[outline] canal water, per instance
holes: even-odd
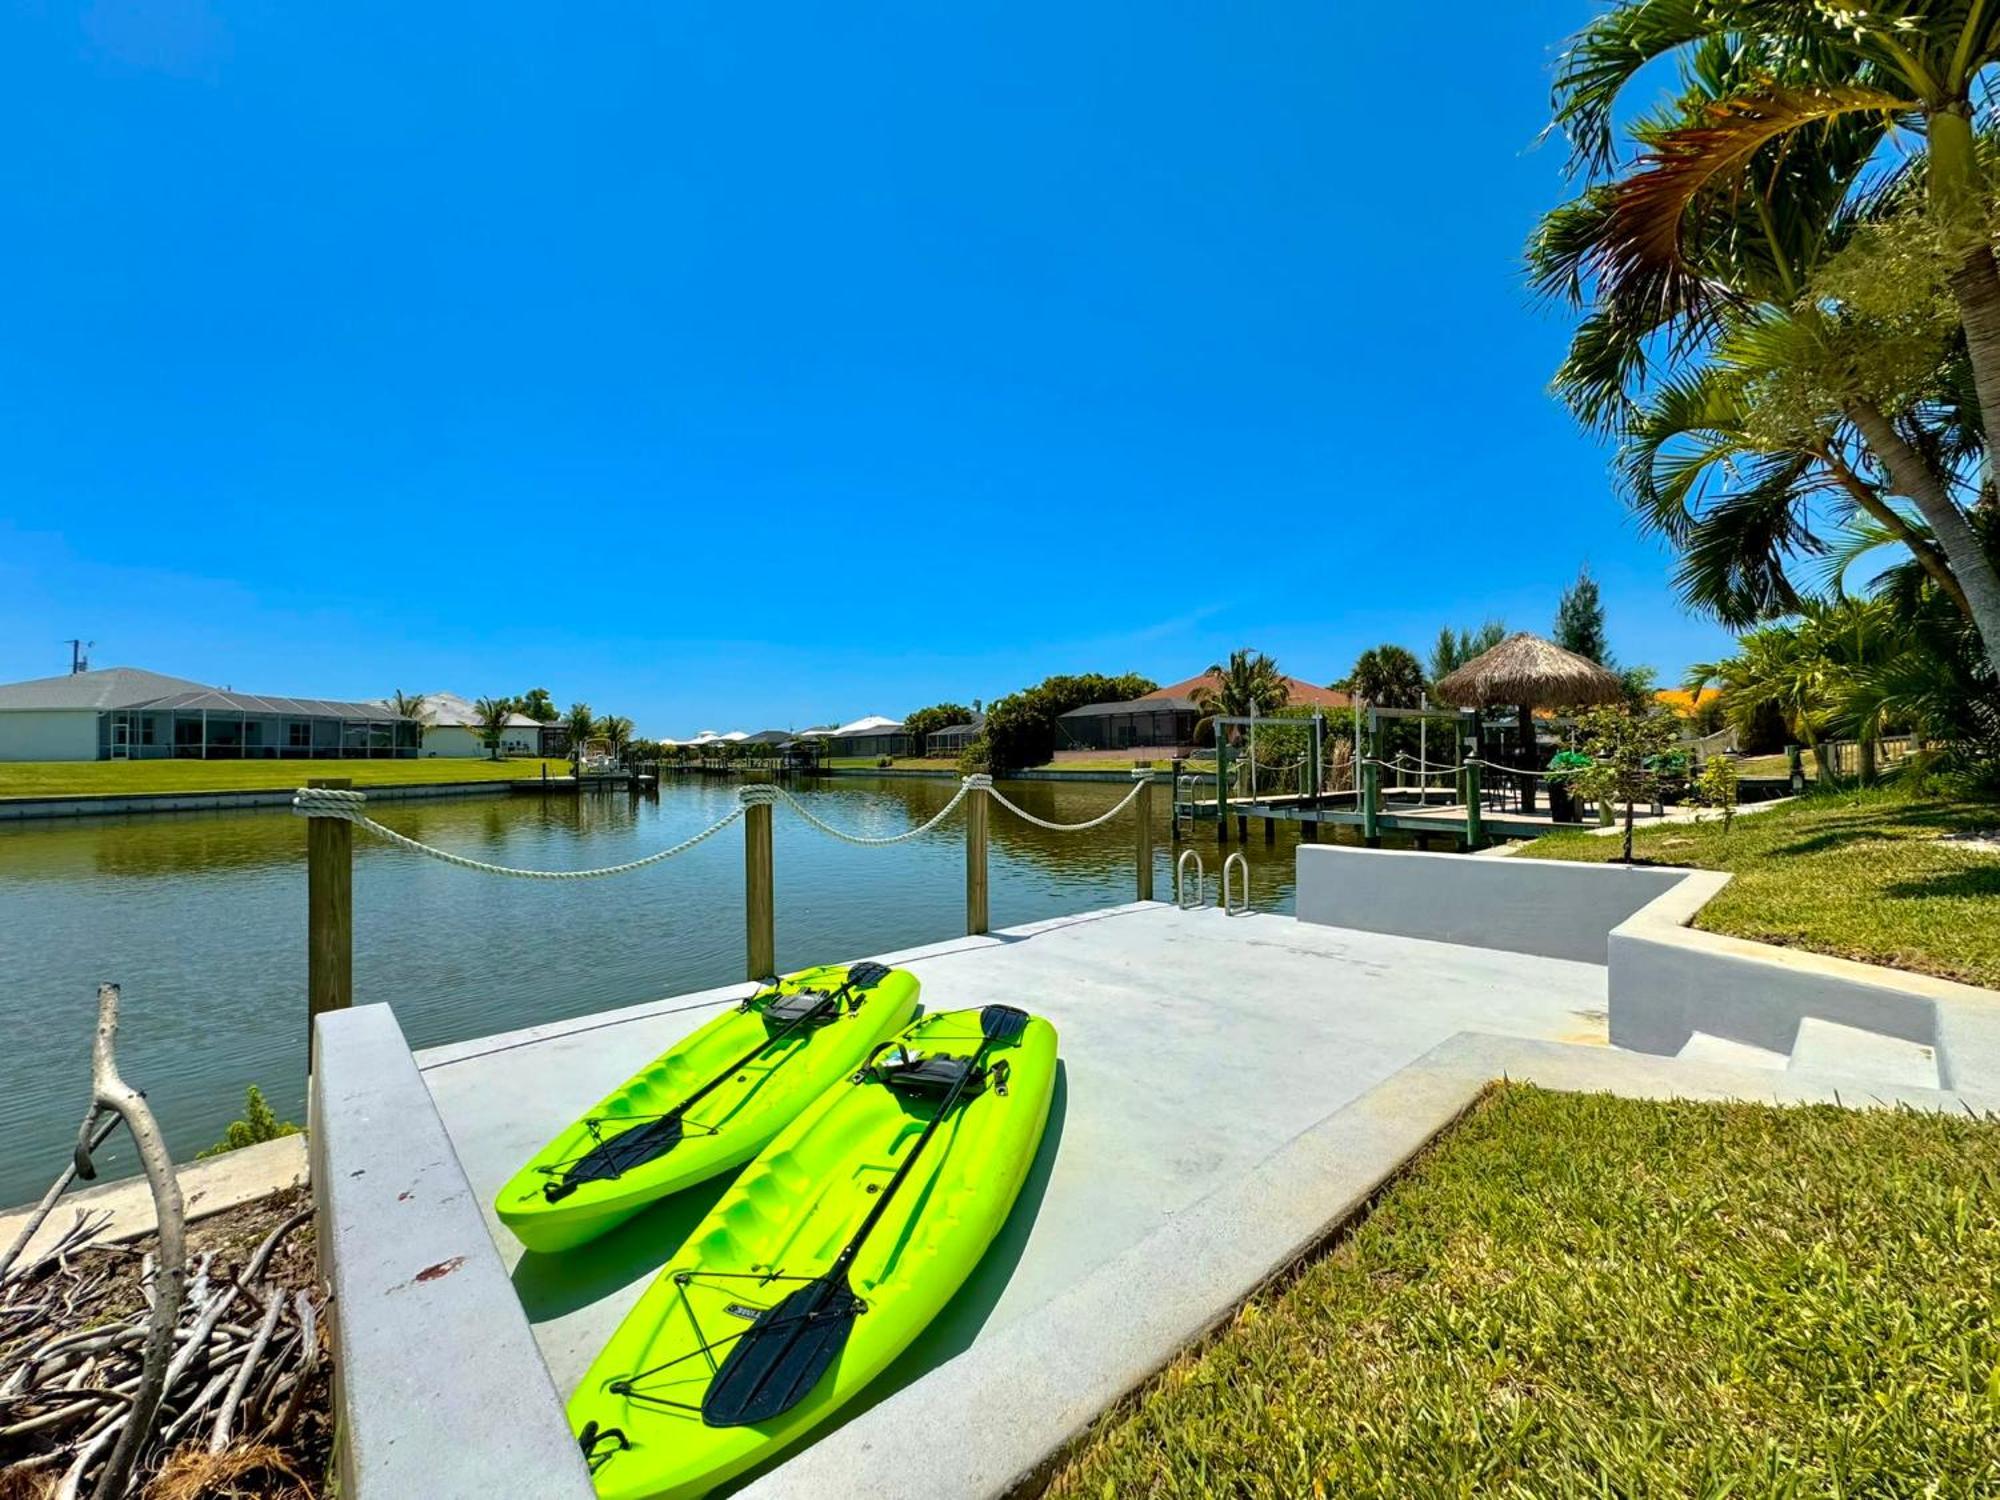
[[[64,1166],[87,1100],[97,981],[122,984],[121,1070],[150,1099],[179,1160],[214,1142],[241,1112],[245,1084],[257,1083],[284,1118],[303,1120],[305,1085],[305,823],[283,808],[0,826],[0,1207],[34,1199]],[[474,873],[411,853],[358,830],[355,837],[355,1002],[390,1002],[413,1047],[436,1044],[742,980],[743,840],[737,824],[685,855],[628,875],[584,882],[529,882]],[[783,969],[951,938],[963,932],[963,817],[896,847],[864,849],[833,841],[781,805],[774,812],[778,960]],[[734,781],[670,778],[657,798],[521,794],[378,804],[380,820],[420,841],[491,862],[548,870],[612,865],[667,846],[706,826],[735,805]],[[1047,833],[994,806],[990,826],[990,918],[1000,928],[1133,899],[1131,815],[1083,833]],[[863,835],[891,835],[929,819],[956,791],[950,780],[844,778],[792,784],[822,820]],[[1081,822],[1115,804],[1127,788],[1109,783],[1003,782],[1005,793],[1050,821]],[[1269,846],[1255,823],[1246,851],[1257,910],[1290,911],[1296,832],[1284,823]],[[1173,859],[1165,786],[1156,791],[1156,894],[1170,897]],[[1214,878],[1218,863],[1212,825],[1203,825],[1196,846]],[[135,1170],[121,1132],[106,1175]]]

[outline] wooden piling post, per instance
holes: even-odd
[[[1465,763],[1466,809],[1466,825],[1465,838],[1469,850],[1478,851],[1483,841],[1480,776],[1480,767],[1478,761],[1469,755]]]
[[[1135,777],[1142,777],[1134,799],[1135,827],[1135,869],[1136,901],[1147,902],[1154,900],[1153,785],[1152,773],[1149,765],[1143,772],[1135,771]]]
[[[968,935],[983,935],[989,931],[988,877],[988,829],[989,801],[983,788],[976,788],[968,793],[966,805],[966,929]]]
[[[1183,758],[1177,756],[1171,760],[1170,787],[1170,844],[1179,844],[1182,836],[1178,805],[1179,790],[1182,784]],[[1192,788],[1190,794],[1192,811]]]
[[[352,1005],[352,823],[337,817],[311,816],[307,824],[308,894],[308,1068],[312,1062],[314,1019],[323,1012],[346,1008]],[[351,777],[308,778],[308,787],[346,790],[352,787]]]
[[[775,941],[774,863],[772,845],[773,808],[769,802],[754,802],[745,809],[745,870],[746,978],[754,982],[776,973]]]

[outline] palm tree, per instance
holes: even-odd
[[[1373,707],[1417,708],[1423,699],[1427,682],[1422,664],[1412,652],[1392,642],[1364,650],[1357,659],[1346,683],[1350,691]]]
[[[1289,700],[1289,692],[1273,658],[1246,648],[1232,652],[1226,664],[1213,664],[1206,675],[1212,679],[1197,689],[1193,699],[1200,715],[1193,732],[1197,742],[1205,729],[1213,729],[1213,720],[1223,717],[1239,718],[1272,716],[1282,711]],[[1232,733],[1232,739],[1241,738],[1240,733]]]
[[[1819,548],[1808,517],[1819,494],[1859,508],[1913,552],[1973,618],[2000,672],[2000,579],[1969,525],[1964,459],[2000,415],[2000,270],[1988,238],[1968,110],[1974,81],[2000,58],[2000,19],[1980,0],[1923,5],[1897,0],[1867,12],[1754,0],[1629,0],[1585,28],[1562,59],[1555,92],[1556,125],[1569,135],[1586,192],[1546,218],[1529,253],[1538,284],[1587,308],[1557,381],[1579,416],[1596,426],[1651,433],[1627,457],[1626,472],[1660,454],[1656,486],[1632,485],[1640,512],[1683,546],[1683,588],[1695,602],[1750,616],[1794,604],[1785,558]],[[1689,92],[1668,113],[1637,124],[1638,160],[1616,163],[1613,113],[1629,80],[1651,60],[1679,58]],[[1882,283],[1924,282],[1932,271],[1950,325],[1916,329],[1870,309]],[[1905,252],[1893,276],[1839,276],[1839,258],[1866,250],[1870,235]],[[1925,153],[1885,175],[1880,155],[1891,126],[1918,123]],[[1742,475],[1707,510],[1693,506],[1728,463]],[[1771,411],[1787,412],[1789,431],[1774,436]],[[1950,349],[1963,336],[1962,381]],[[1664,358],[1667,382],[1654,381],[1651,364]],[[1920,520],[1906,518],[1891,500],[1911,503]]]
[[[588,704],[584,702],[574,702],[563,720],[567,733],[573,771],[580,772],[587,744],[596,732],[597,720]]]
[[[596,736],[604,740],[612,760],[616,762],[625,746],[629,743],[634,729],[634,723],[630,718],[617,716],[605,716],[597,721],[595,728]]]
[[[426,722],[428,718],[428,706],[424,695],[410,695],[396,689],[388,704],[396,716]]]
[[[478,700],[474,706],[482,742],[489,749],[489,758],[497,760],[507,724],[513,712],[511,699],[503,697],[485,697]]]

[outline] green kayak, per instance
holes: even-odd
[[[1048,1022],[1007,1006],[925,1015],[883,1048],[845,1085],[833,1086],[775,1139],[723,1195],[613,1335],[569,1401],[569,1416],[601,1496],[645,1500],[699,1495],[796,1443],[869,1384],[931,1322],[970,1274],[1008,1217],[1037,1151],[1049,1111],[1057,1070],[1056,1032]]]
[[[805,969],[761,990],[676,1043],[551,1141],[502,1187],[495,1203],[500,1220],[531,1250],[549,1252],[571,1248],[606,1232],[653,1202],[748,1161],[830,1085],[852,1073],[884,1039],[916,1014],[920,982],[909,971],[866,963]]]

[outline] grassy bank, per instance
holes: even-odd
[[[1698,915],[1696,925],[1703,929],[2000,988],[2000,855],[1969,848],[1945,836],[1985,831],[2000,838],[2000,802],[1917,799],[1897,789],[1817,794],[1738,821],[1727,835],[1718,821],[1640,830],[1634,849],[1639,859],[1734,872],[1736,879]],[[1610,861],[1620,854],[1619,840],[1566,831],[1537,839],[1519,852],[1524,857],[1588,861]]]
[[[431,758],[410,760],[232,761],[172,760],[79,762],[0,762],[0,796],[73,796],[285,789],[301,786],[308,777],[349,777],[357,787],[540,778],[544,764],[550,777],[570,775],[568,761],[531,759],[504,760]]]
[[[2000,1125],[1955,1116],[1630,1101],[1502,1086],[1388,1193],[1348,1241],[1281,1291],[1260,1296],[1205,1348],[1176,1362],[1140,1399],[1103,1421],[1059,1472],[1049,1493],[1064,1500],[1122,1496],[1292,1496],[1993,1494],[2000,1481],[2000,1347],[1994,1286],[2000,1283]]]

